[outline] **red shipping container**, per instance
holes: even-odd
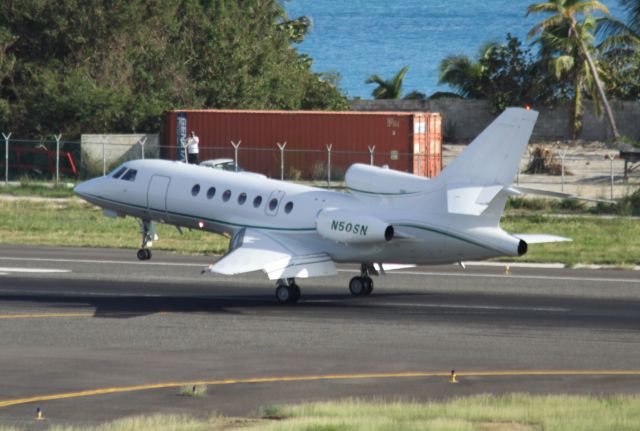
[[[161,151],[162,158],[175,160],[178,156],[178,142],[193,130],[200,138],[200,161],[216,158],[234,158],[233,142],[242,142],[238,148],[238,164],[248,171],[259,172],[271,177],[280,178],[282,154],[277,145],[286,143],[284,154],[284,178],[327,179],[326,170],[329,156],[327,147],[331,146],[331,167],[332,177],[340,177],[352,163],[373,163],[378,166],[387,165],[393,169],[431,177],[437,175],[441,169],[441,116],[437,113],[371,112],[210,110],[176,110],[166,112]]]

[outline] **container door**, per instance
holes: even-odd
[[[413,175],[423,176],[427,173],[426,143],[426,119],[424,114],[420,113],[413,114]]]
[[[166,220],[167,205],[166,204],[168,187],[170,182],[170,177],[155,175],[150,179],[147,196],[148,209],[152,216],[158,217],[162,220]]]
[[[267,201],[265,209],[266,214],[270,216],[275,216],[278,211],[285,194],[285,192],[280,190],[275,190],[277,191],[272,192]]]

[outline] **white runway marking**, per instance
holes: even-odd
[[[23,261],[46,262],[73,263],[88,263],[109,264],[128,265],[163,266],[186,267],[193,267],[204,268],[206,264],[165,262],[153,261],[133,261],[107,260],[85,259],[61,259],[39,258],[28,258],[6,257],[0,257],[0,261],[4,260],[13,261]]]
[[[0,274],[4,275],[8,275],[8,273],[66,273],[71,272],[71,270],[61,269],[56,269],[34,268],[26,268],[4,267],[0,267]]]
[[[376,303],[376,305],[384,305],[407,308],[423,308],[446,309],[459,309],[472,310],[495,311],[521,311],[542,312],[565,313],[570,311],[571,309],[554,307],[522,307],[500,306],[478,305],[467,305],[445,304],[427,304],[405,303]]]
[[[444,272],[409,270],[404,270],[390,271],[387,275],[397,274],[423,276],[464,277],[501,278],[508,277],[514,279],[528,279],[566,281],[582,281],[616,283],[629,283],[640,284],[640,277],[636,279],[624,278],[586,277],[546,275],[517,275],[513,274],[506,276],[503,274],[487,274],[473,273],[460,269],[460,272]],[[43,262],[75,263],[100,264],[133,265],[184,267],[204,268],[206,265],[202,263],[181,263],[161,261],[134,261],[83,259],[61,259],[39,258],[9,257],[0,257],[0,261]],[[338,269],[338,272],[345,273],[360,273],[360,271],[355,269]],[[503,266],[506,264],[499,264]]]
[[[397,274],[423,276],[463,277],[497,278],[528,279],[567,281],[586,281],[599,282],[622,283],[636,283],[640,284],[640,278],[636,279],[611,278],[597,277],[583,277],[561,276],[518,275],[490,274],[469,273],[469,272],[450,273],[446,272],[410,271],[401,270],[397,271],[389,272],[386,276],[393,274]],[[355,270],[339,269],[338,272],[355,273],[360,273],[360,270]]]

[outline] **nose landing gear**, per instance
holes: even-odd
[[[151,247],[154,241],[158,239],[153,222],[149,220],[140,220],[140,230],[142,237],[142,241],[141,248],[137,252],[137,258],[142,261],[151,259],[152,254],[148,247]]]

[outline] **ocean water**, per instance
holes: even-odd
[[[406,64],[410,68],[405,77],[403,88],[404,94],[416,90],[429,95],[437,91],[448,91],[447,86],[438,86],[438,67],[442,59],[453,54],[463,54],[474,58],[484,43],[490,40],[504,41],[508,32],[527,44],[526,33],[544,17],[536,14],[525,17],[527,6],[537,2],[521,0],[452,0],[448,1],[418,0],[287,0],[283,3],[290,17],[305,15],[312,19],[313,27],[302,44],[296,45],[299,51],[310,55],[314,60],[313,70],[317,72],[338,72],[341,76],[340,87],[351,97],[371,98],[371,93],[376,85],[363,83],[371,74],[377,74],[386,79],[391,78]],[[601,0],[615,17],[624,18],[621,9],[614,0]]]

